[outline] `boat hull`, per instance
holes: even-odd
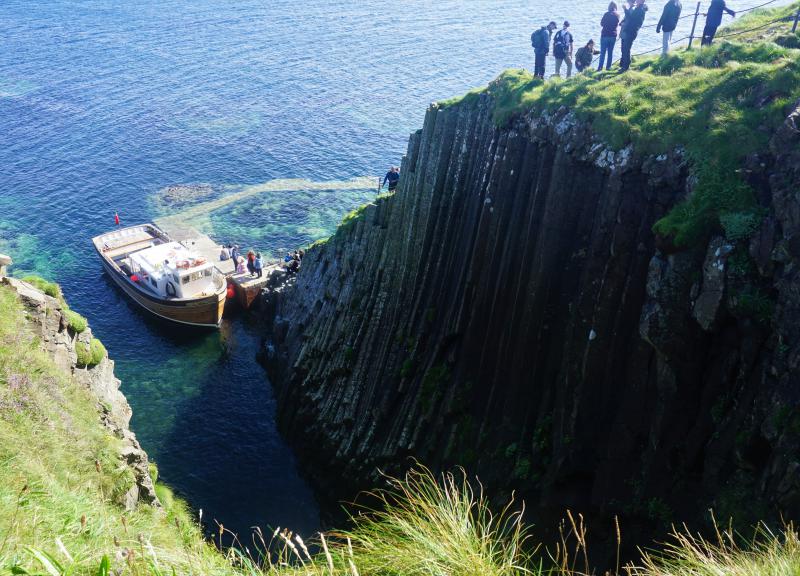
[[[187,325],[217,328],[221,322],[227,293],[226,287],[216,293],[204,297],[189,299],[163,299],[145,293],[139,288],[105,256],[95,242],[95,248],[106,272],[114,282],[118,286],[133,300],[147,311],[161,318],[174,322]]]

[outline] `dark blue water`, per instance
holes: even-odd
[[[569,18],[578,44],[595,35],[604,2],[545,3],[541,0],[402,1],[208,0],[117,2],[109,0],[3,0],[0,4],[0,251],[13,254],[16,274],[31,270],[61,283],[72,306],[87,317],[113,357],[135,415],[131,424],[167,481],[204,513],[243,533],[251,526],[288,526],[307,534],[318,526],[317,505],[274,425],[274,399],[264,374],[254,362],[259,330],[240,317],[226,320],[219,332],[203,333],[165,328],[131,305],[103,276],[88,239],[110,227],[116,210],[129,225],[174,212],[177,207],[160,202],[159,190],[174,184],[208,183],[222,196],[283,177],[330,181],[381,174],[404,153],[408,133],[420,126],[427,103],[485,84],[506,67],[531,67],[530,30],[550,19]],[[323,191],[301,187],[264,193],[212,213],[195,223],[217,238],[273,252],[303,244],[330,233],[343,214],[373,196],[373,189],[332,185]],[[658,47],[659,37],[650,31],[639,36],[637,49]],[[659,6],[648,17],[654,24]]]

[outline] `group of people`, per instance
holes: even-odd
[[[292,253],[288,251],[284,259],[284,264],[288,273],[292,274],[296,273],[299,269],[301,264],[302,259],[305,253],[304,250],[296,250]]]
[[[610,70],[613,58],[613,53],[618,35],[621,42],[620,72],[628,71],[631,61],[631,49],[643,25],[648,8],[645,0],[627,0],[627,5],[623,7],[624,13],[621,18],[615,1],[610,2],[608,9],[601,19],[600,48],[596,51],[594,40],[590,40],[574,53],[575,67],[579,72],[590,68],[594,55],[599,53],[598,72],[604,68]],[[562,65],[566,63],[566,78],[572,74],[574,41],[569,22],[564,20],[562,28],[553,34],[558,28],[557,22],[552,21],[531,34],[531,43],[535,53],[534,76],[544,79],[546,58],[550,52],[551,45],[555,62],[555,75],[560,76]],[[681,16],[682,6],[680,0],[667,0],[656,28],[656,32],[662,35],[662,55],[668,54],[673,33]],[[706,22],[700,45],[711,45],[725,12],[735,17],[735,12],[726,6],[725,0],[712,0],[706,15]]]
[[[223,245],[221,249],[219,257],[220,261],[225,261],[230,259],[233,261],[235,273],[240,274],[248,274],[255,277],[261,278],[263,274],[263,261],[261,253],[250,250],[247,252],[246,257],[241,255],[239,246],[234,244],[228,244],[227,246]]]

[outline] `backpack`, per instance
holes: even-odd
[[[531,36],[531,44],[535,51],[547,51],[549,42],[549,33],[546,28],[543,27],[538,30],[534,31]]]
[[[553,46],[553,54],[555,58],[564,58],[567,54],[569,49],[569,45],[571,37],[570,33],[564,30],[560,30],[555,36]]]

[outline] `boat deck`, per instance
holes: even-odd
[[[177,223],[172,219],[162,219],[154,222],[158,227],[165,232],[174,240],[181,243],[189,249],[206,258],[209,262],[213,262],[219,271],[233,284],[237,299],[244,308],[249,308],[252,303],[266,284],[273,265],[268,263],[264,268],[262,278],[251,277],[249,273],[239,274],[235,273],[234,263],[231,259],[220,261],[219,256],[221,245],[208,236],[187,225]]]

